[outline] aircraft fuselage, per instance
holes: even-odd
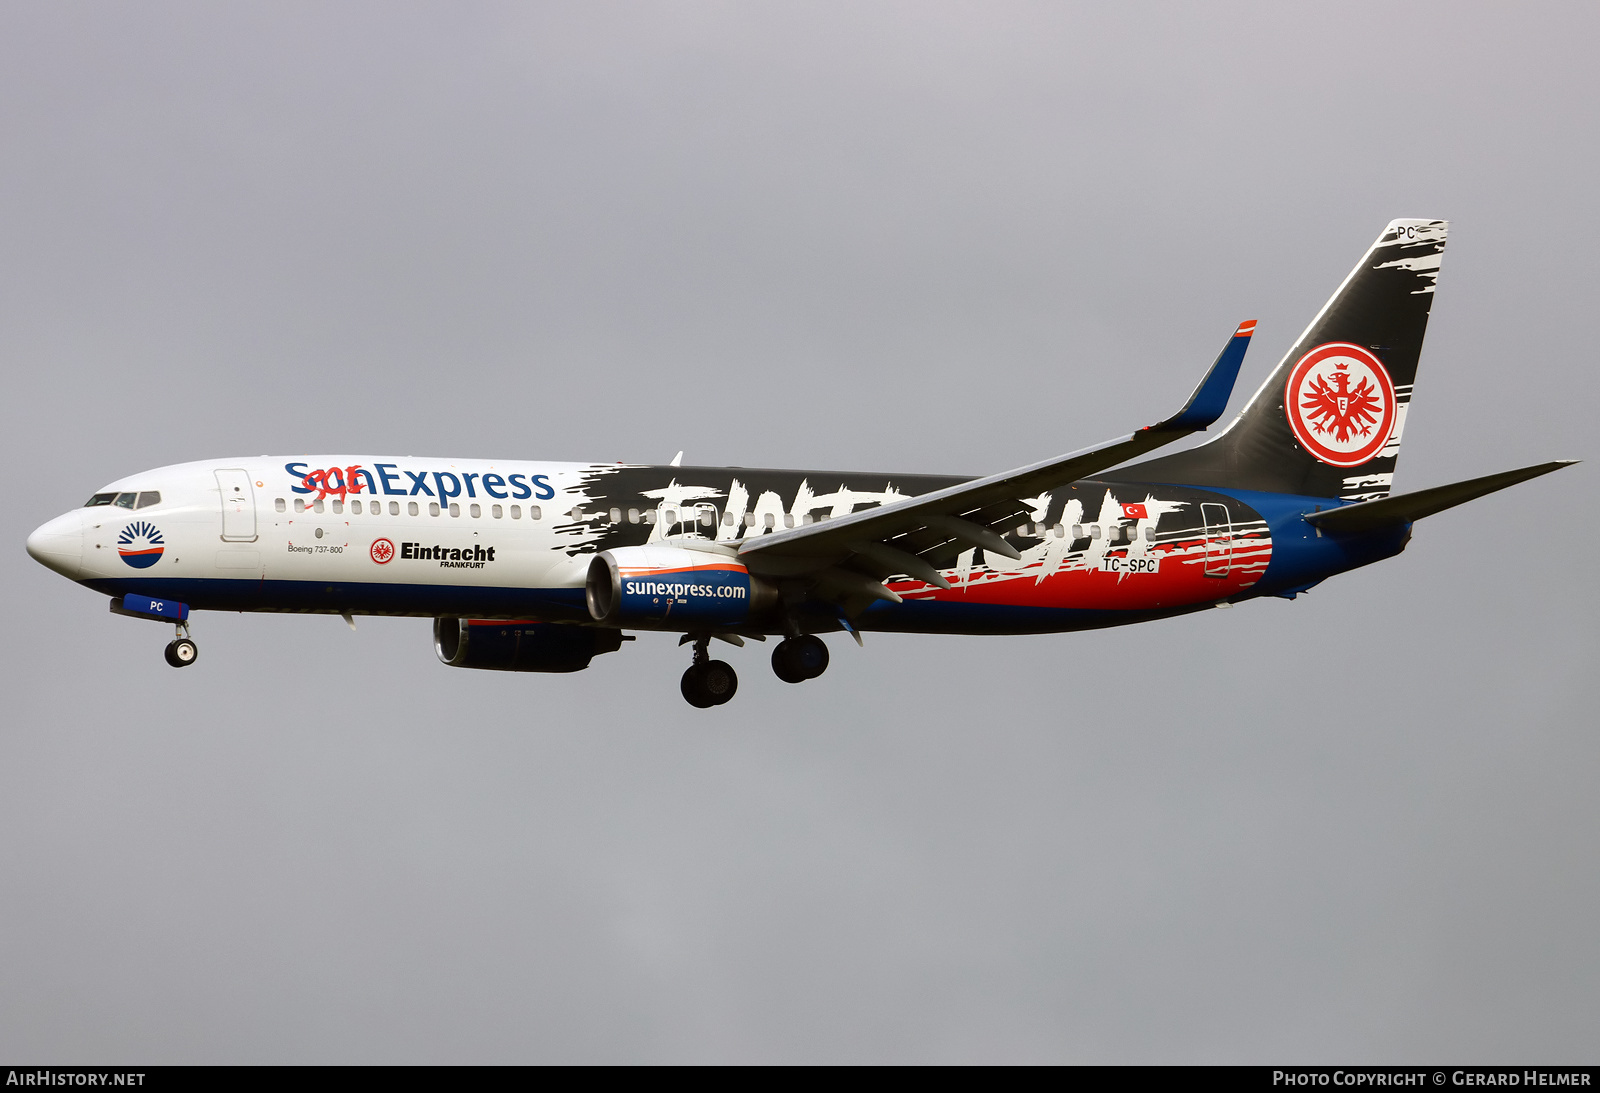
[[[732,545],[786,528],[813,524],[967,481],[959,477],[850,472],[332,456],[216,460],[161,468],[111,483],[95,496],[113,500],[69,512],[35,533],[52,568],[102,593],[180,601],[195,609],[532,619],[592,623],[583,598],[589,562],[600,550],[702,539]],[[906,577],[886,583],[904,602],[876,601],[851,622],[861,630],[982,634],[1068,631],[1138,621],[1262,595],[1290,595],[1329,575],[1392,555],[1405,545],[1403,528],[1357,538],[1321,536],[1302,516],[1340,503],[1335,500],[1104,479],[1080,481],[1034,499],[1035,510],[1002,535],[1021,560],[973,547],[957,550],[939,568],[949,590]],[[805,613],[809,632],[839,629],[838,619],[814,606]],[[628,628],[690,631],[668,617]],[[740,630],[781,633],[781,623],[756,618]],[[130,509],[123,505],[155,492],[160,502]]]

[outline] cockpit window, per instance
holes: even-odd
[[[117,495],[113,504],[117,507],[129,509],[135,508],[137,496],[135,492],[125,492]]]
[[[118,495],[115,493],[97,493],[92,496],[84,507],[95,507],[111,505]]]
[[[160,504],[161,500],[161,494],[157,491],[146,491],[138,493],[137,508],[142,509],[151,506]]]

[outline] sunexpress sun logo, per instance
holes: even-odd
[[[143,569],[154,565],[164,553],[164,540],[158,529],[146,521],[135,521],[124,527],[117,540],[117,550],[122,560],[131,567]]]

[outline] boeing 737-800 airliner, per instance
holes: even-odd
[[[1223,413],[1256,324],[1241,323],[1181,411],[1121,439],[1003,473],[974,479],[898,474],[340,455],[219,459],[160,468],[114,481],[28,537],[29,554],[58,573],[109,597],[112,612],[176,626],[165,657],[176,668],[194,663],[193,609],[432,617],[436,655],[449,666],[532,672],[572,672],[621,647],[625,630],[676,632],[694,651],[681,693],[699,708],[726,703],[738,686],[733,667],[709,656],[709,642],[777,639],[771,661],[779,679],[797,684],[826,670],[828,632],[1050,633],[1141,622],[1263,596],[1293,597],[1328,577],[1400,553],[1417,519],[1566,465],[1558,461],[1404,495],[1390,490],[1446,236],[1445,221],[1392,221],[1231,425],[1206,445],[1142,462],[1129,462],[1213,424]]]

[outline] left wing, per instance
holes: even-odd
[[[1254,320],[1240,324],[1186,404],[1177,414],[1128,436],[1031,465],[814,524],[764,534],[744,540],[738,556],[752,572],[773,578],[805,577],[814,579],[813,595],[843,604],[852,615],[877,598],[899,603],[901,598],[883,583],[890,575],[903,574],[941,588],[951,587],[939,573],[968,548],[979,547],[1016,560],[1021,555],[995,531],[1027,518],[1033,507],[1022,500],[1056,489],[1209,427],[1225,409],[1255,326]]]

